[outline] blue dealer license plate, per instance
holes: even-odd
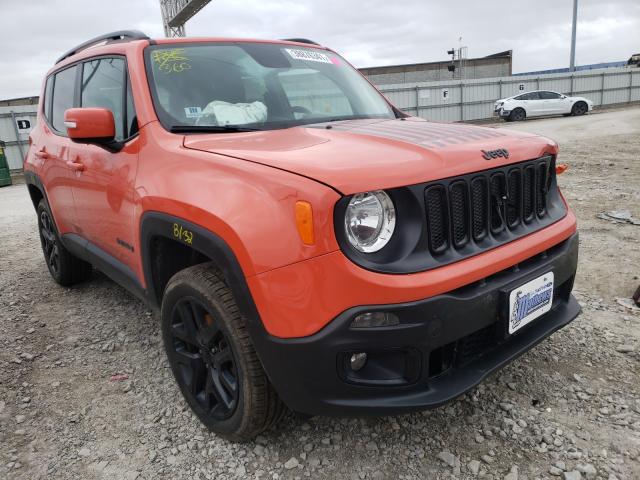
[[[517,288],[510,292],[509,303],[509,333],[510,335],[550,310],[552,306],[553,294],[554,276],[553,272],[549,272]]]

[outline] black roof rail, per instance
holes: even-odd
[[[285,39],[280,39],[283,41],[288,41],[293,42],[310,44],[320,46],[320,44],[316,42],[309,39],[303,38],[287,38]]]
[[[148,36],[142,32],[137,30],[122,30],[101,35],[85,42],[64,53],[61,57],[56,60],[55,64],[57,64],[69,57],[91,46],[105,41],[130,40],[149,40]]]

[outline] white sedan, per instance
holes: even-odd
[[[494,111],[494,115],[504,118],[507,121],[521,121],[528,117],[560,114],[567,115],[583,115],[593,109],[593,102],[587,98],[581,97],[571,97],[556,92],[540,90],[538,91],[532,91],[496,101]]]

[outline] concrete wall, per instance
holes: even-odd
[[[396,106],[410,114],[437,121],[460,121],[492,118],[495,100],[516,95],[522,91],[539,90],[550,90],[569,95],[582,96],[591,99],[596,106],[619,104],[640,101],[640,68],[610,68],[598,71],[594,70],[589,71],[559,74],[520,76],[509,76],[496,78],[454,81],[403,83],[392,85],[379,85],[378,87]]]

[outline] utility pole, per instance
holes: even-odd
[[[578,0],[573,0],[573,12],[572,35],[571,43],[570,64],[570,70],[571,72],[575,71],[575,58],[576,36],[577,18]]]

